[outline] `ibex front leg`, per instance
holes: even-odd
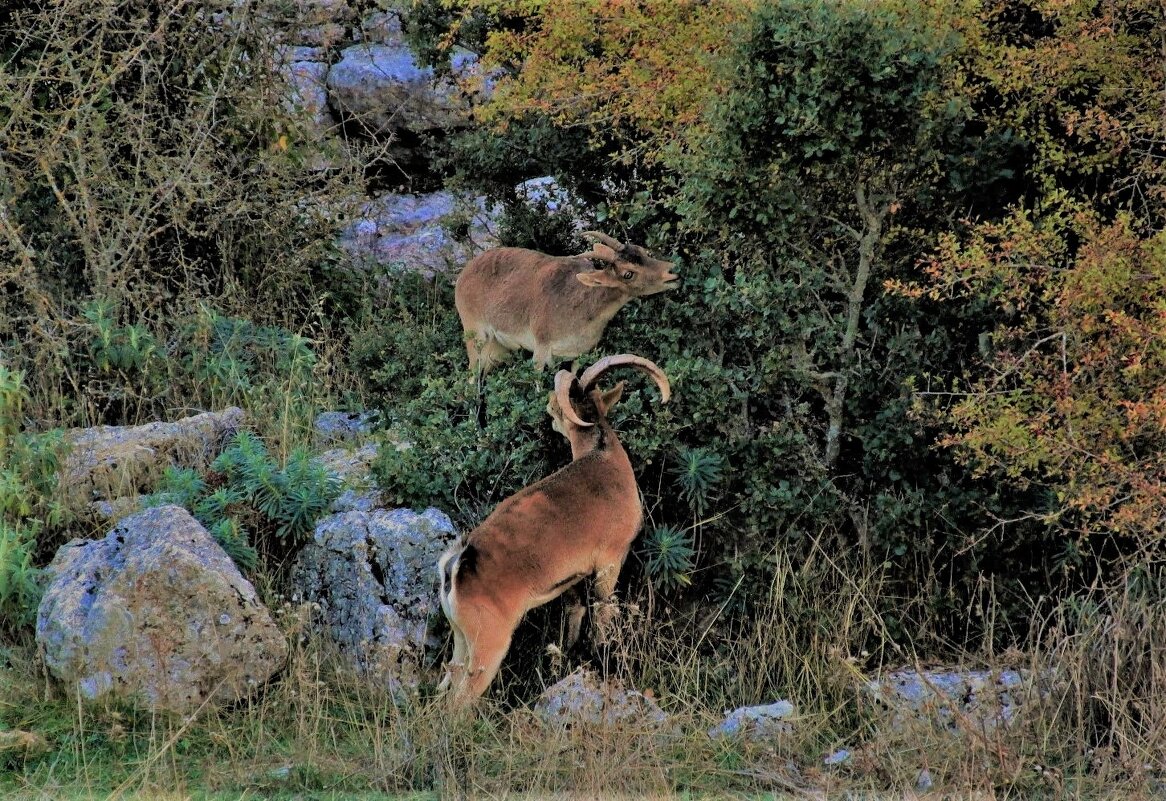
[[[592,604],[593,609],[594,641],[599,644],[607,644],[611,639],[613,624],[619,613],[618,606],[614,598],[615,587],[622,565],[622,560],[615,562],[610,562],[602,566],[596,571],[594,583],[596,601]]]

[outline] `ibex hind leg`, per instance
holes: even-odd
[[[563,651],[570,649],[578,642],[583,618],[586,612],[586,591],[584,582],[580,582],[569,589],[566,594],[567,616],[567,633]]]
[[[469,359],[470,367],[477,394],[477,398],[475,415],[479,428],[485,428],[487,422],[484,379],[485,374],[495,365],[509,357],[510,352],[490,336],[480,340],[476,337],[469,337],[465,342]]]
[[[489,371],[497,364],[507,359],[510,355],[511,351],[501,345],[495,337],[488,335],[474,335],[466,338],[465,343],[469,359],[470,371],[480,384],[482,376]]]

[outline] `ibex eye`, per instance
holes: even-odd
[[[629,280],[633,277],[634,273],[631,271],[625,271],[622,275],[623,280]]]

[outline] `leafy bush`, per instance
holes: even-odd
[[[203,302],[191,314],[161,323],[141,318],[129,318],[106,300],[92,300],[82,307],[84,322],[71,337],[70,368],[85,389],[83,396],[75,399],[87,420],[133,421],[150,418],[176,407],[221,408],[235,404],[251,410],[264,424],[264,432],[283,442],[293,441],[309,429],[323,394],[313,380],[318,364],[313,341],[280,327],[260,325],[243,318],[230,316]]]
[[[360,316],[360,336],[353,332],[348,362],[353,373],[362,376],[365,389],[372,401],[386,409],[400,406],[420,396],[431,379],[459,375],[465,358],[460,326],[454,306],[452,285],[445,275],[436,275],[431,281],[413,273],[391,276],[392,290],[387,301],[374,311],[370,308]]]
[[[315,411],[315,395],[303,389],[311,385],[317,364],[313,343],[303,336],[280,327],[259,325],[247,319],[227,316],[205,304],[200,306],[194,318],[183,325],[178,333],[170,380],[182,383],[208,406],[214,408],[237,403],[255,411],[269,406],[272,396],[281,400],[280,408],[271,410],[287,425],[294,424],[306,427]]]
[[[552,431],[545,411],[547,395],[546,374],[538,372],[527,359],[498,367],[485,378],[485,426],[478,425],[478,397],[464,364],[457,364],[457,352],[446,353],[440,361],[452,362],[451,370],[424,378],[418,395],[387,407],[388,438],[373,466],[385,502],[415,507],[438,506],[452,513],[465,527],[478,523],[495,503],[568,461],[571,455],[563,440]]]
[[[11,635],[27,627],[34,619],[40,594],[39,571],[36,567],[36,537],[43,528],[60,526],[64,521],[63,509],[54,499],[62,444],[59,430],[35,435],[23,430],[23,409],[28,399],[23,374],[0,363],[0,633]]]
[[[576,229],[576,214],[567,206],[555,207],[546,199],[540,198],[532,199],[523,198],[506,203],[498,224],[498,240],[512,247],[522,247],[556,255],[582,252],[586,249]]]
[[[293,552],[306,541],[319,518],[326,514],[342,488],[337,477],[312,459],[310,452],[303,448],[294,449],[282,467],[271,457],[262,441],[247,432],[240,432],[229,447],[219,455],[205,476],[191,469],[170,468],[166,472],[161,485],[147,500],[147,506],[174,504],[185,507],[203,524],[241,569],[250,573],[259,565],[260,553],[278,557]]]

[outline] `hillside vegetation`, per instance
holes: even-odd
[[[453,46],[477,52],[492,91],[471,125],[430,142],[433,180],[498,202],[501,241],[560,254],[583,250],[570,211],[522,201],[515,184],[549,174],[579,201],[584,223],[676,262],[683,286],[623,308],[590,357],[629,351],[651,358],[671,377],[675,396],[666,408],[635,378],[613,421],[636,469],[647,519],[620,581],[625,630],[613,648],[544,654],[561,626],[554,606],[523,627],[485,714],[451,725],[428,696],[405,707],[347,675],[290,603],[279,614],[295,648],[283,680],[255,702],[181,721],[43,697],[31,636],[43,567],[66,540],[103,534],[108,523],[58,503],[63,428],[139,423],[239,404],[257,431],[246,452],[278,475],[304,476],[314,414],[326,408],[379,411],[386,443],[374,467],[386,506],[440,507],[468,530],[504,497],[569,460],[544,411],[550,378],[521,357],[488,374],[481,422],[448,276],[351,269],[334,238],[385,158],[375,141],[339,139],[319,170],[315,140],[282,102],[272,15],[245,7],[221,25],[227,3],[18,1],[0,10],[0,638],[0,730],[34,738],[0,746],[1,786],[34,797],[140,792],[277,794],[588,792],[696,793],[909,788],[926,767],[940,791],[1054,797],[1157,793],[1166,771],[1166,571],[1166,92],[1166,9],[1159,0],[987,0],[554,2],[435,0],[396,3],[413,50],[440,67]],[[866,677],[889,668],[939,663],[1030,670],[1056,679],[1035,713],[1010,729],[910,732],[890,726],[861,690]],[[577,728],[548,735],[529,712],[529,701],[581,659],[655,696],[683,725],[672,735]],[[299,513],[293,538],[273,515],[249,535],[223,522],[228,548],[274,609],[293,594],[282,567],[305,533]],[[764,747],[704,735],[725,708],[789,698],[799,710],[793,732]],[[336,487],[312,473],[314,511],[325,509]],[[141,492],[180,492],[201,480],[194,474]],[[821,759],[844,745],[856,756],[833,771]]]

